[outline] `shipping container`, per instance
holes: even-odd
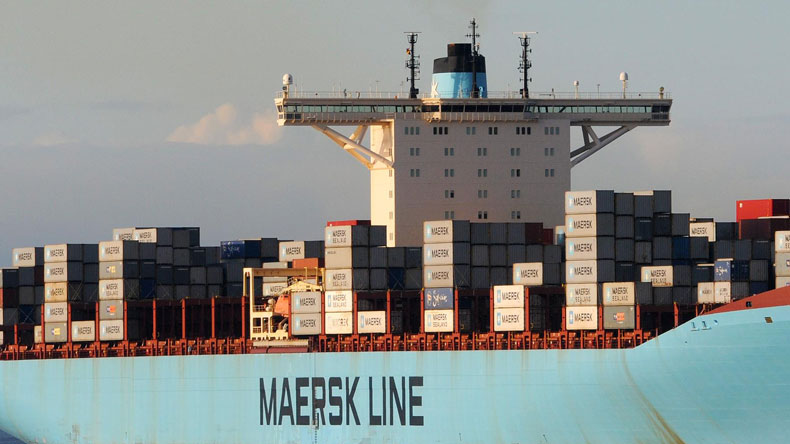
[[[118,320],[101,320],[99,323],[99,337],[100,341],[124,341],[124,321],[120,319]]]
[[[700,304],[712,304],[716,302],[715,297],[715,282],[701,282],[697,284],[697,302]]]
[[[494,266],[500,267],[503,266],[507,266],[508,260],[508,254],[507,254],[509,246],[505,245],[489,245],[489,265],[493,267]]]
[[[99,262],[124,261],[133,261],[139,259],[138,242],[134,241],[104,241],[99,243]]]
[[[469,265],[437,265],[433,266],[425,266],[423,269],[423,285],[427,288],[454,287],[469,287],[471,283],[471,273]]]
[[[724,304],[732,302],[732,287],[731,282],[714,282],[714,299],[715,303],[720,304]]]
[[[325,244],[326,248],[335,247],[342,247],[365,246],[369,246],[369,226],[363,225],[342,225],[340,226],[327,226],[325,229]]]
[[[614,191],[608,190],[592,190],[588,191],[565,191],[565,214],[583,214],[606,213],[614,213],[615,209],[615,195]]]
[[[468,265],[470,262],[470,243],[457,242],[455,243],[440,243],[426,244],[423,248],[423,266],[438,265]]]
[[[388,268],[387,257],[388,256],[386,247],[370,247],[368,255],[369,257],[369,266],[372,268]]]
[[[59,262],[55,263],[45,263],[44,268],[44,283],[65,282],[78,282],[83,280],[83,264],[80,262]]]
[[[332,270],[326,270],[324,285],[326,291],[337,290],[367,290],[369,287],[369,271],[366,269],[334,269]]]
[[[393,268],[406,268],[406,247],[391,247],[386,249],[387,253],[387,259],[388,267]]]
[[[777,253],[775,257],[775,275],[784,277],[785,276],[790,276],[790,253]]]
[[[28,247],[24,248],[16,248],[12,249],[12,263],[13,267],[28,267],[43,266],[44,262],[44,251],[43,247]]]
[[[4,288],[11,289],[17,288],[19,285],[19,270],[12,268],[0,268],[0,289]]]
[[[634,197],[633,193],[615,193],[615,214],[620,215],[633,216],[635,211],[634,204]]]
[[[429,333],[446,332],[454,332],[454,314],[453,310],[424,310],[424,330]]]
[[[325,334],[353,334],[353,312],[327,312],[324,316]]]
[[[0,308],[0,325],[5,326],[11,326],[16,324],[20,322],[19,314],[19,310],[16,308],[9,308]]]
[[[570,306],[594,306],[598,304],[598,283],[590,283],[588,284],[567,284],[565,288],[566,292],[566,300],[565,305]]]
[[[99,280],[98,295],[100,301],[110,300],[139,299],[139,280],[135,279],[110,279],[106,280]]]
[[[463,242],[469,243],[470,239],[470,225],[469,221],[461,220],[441,220],[437,221],[427,221],[423,222],[423,240],[425,244],[440,243]]]
[[[491,287],[490,272],[491,269],[487,267],[477,267],[473,266],[471,269],[471,288],[478,289],[485,289]]]
[[[575,237],[566,239],[565,246],[565,254],[566,260],[584,260],[607,259],[615,259],[615,239],[612,237]]]
[[[507,223],[489,223],[489,230],[490,244],[495,245],[503,245],[507,244]]]
[[[262,257],[261,254],[261,239],[248,239],[246,240],[242,240],[224,241],[220,242],[220,258],[223,260],[229,259],[258,258]]]
[[[302,336],[317,335],[321,334],[321,321],[322,315],[319,313],[300,313],[296,314],[293,314],[291,318],[291,324],[292,334],[295,336]]]
[[[116,241],[129,241],[133,240],[133,235],[135,228],[131,227],[129,228],[117,228],[113,229],[112,239]]]
[[[44,334],[44,341],[47,343],[64,343],[68,341],[68,327],[66,322],[55,322],[51,323],[47,323],[43,328]]]
[[[178,228],[172,228],[173,240],[173,248],[185,248],[196,247],[200,245],[200,229],[197,227],[182,227]]]
[[[622,239],[634,239],[635,230],[635,222],[633,216],[627,216],[617,215],[615,222],[615,237]]]
[[[673,286],[673,266],[643,266],[641,269],[641,282],[650,282],[653,287],[669,287]]]
[[[422,272],[422,268],[407,268],[404,273],[404,284],[406,290],[418,290],[423,287]]]
[[[303,259],[307,257],[323,257],[324,249],[323,241],[284,241],[279,243],[279,261],[284,262],[292,261],[295,259]]]
[[[95,321],[77,321],[71,323],[71,342],[92,342],[96,340]]]
[[[53,245],[44,245],[44,263],[70,262],[83,262],[83,244],[53,244]]]
[[[354,300],[353,291],[349,290],[342,290],[340,291],[326,291],[324,294],[324,310],[327,312],[340,312],[353,311],[354,307]]]
[[[614,214],[574,214],[565,216],[565,227],[566,239],[578,237],[609,236],[614,236],[615,232],[615,227]]]
[[[604,283],[602,288],[603,294],[603,306],[612,306],[635,305],[636,299],[634,282],[615,282],[611,283]]]
[[[598,330],[598,306],[567,306],[565,309],[565,326],[566,330]]]
[[[603,324],[604,329],[634,329],[636,319],[634,306],[605,306],[603,309]]]
[[[124,302],[121,300],[103,300],[99,302],[99,320],[116,320],[118,319],[123,320],[124,316]]]
[[[761,199],[757,200],[742,200],[736,201],[736,221],[739,222],[744,219],[755,219],[762,217],[786,215],[790,214],[790,200],[786,199]]]
[[[777,231],[774,238],[775,240],[774,247],[775,245],[775,252],[780,253],[790,253],[790,231]]]
[[[454,307],[454,288],[425,288],[423,296],[424,298],[423,302],[425,310],[443,310],[447,309],[452,310]]]
[[[790,286],[790,276],[786,277],[777,276],[775,279],[775,288],[781,288],[786,286]]]
[[[507,245],[507,266],[511,266],[516,263],[529,262],[538,262],[543,261],[543,245],[514,245]],[[485,264],[477,264],[481,266]]]
[[[115,261],[113,262],[104,262],[100,264],[99,271],[99,280],[139,278],[139,262],[133,261]]]
[[[471,256],[470,260],[473,267],[487,267],[490,265],[489,258],[489,245],[471,245]]]
[[[489,224],[485,223],[470,223],[470,240],[471,244],[476,245],[486,245],[490,243]]]
[[[716,231],[714,222],[690,222],[689,227],[689,235],[692,237],[702,237],[707,238],[709,242],[716,242]]]
[[[374,334],[378,333],[380,334],[387,333],[386,316],[386,311],[359,311],[357,314],[357,329],[359,334]]]
[[[494,310],[494,330],[499,332],[512,331],[525,331],[525,312],[523,308],[498,308]]]
[[[324,252],[325,267],[328,269],[359,268],[369,268],[369,248],[365,246],[363,247],[348,247],[326,248]]]
[[[56,303],[44,303],[44,319],[45,323],[68,322],[68,302],[58,302]]]
[[[321,313],[322,296],[321,292],[293,292],[290,297],[291,305],[291,313]]]
[[[133,230],[132,236],[132,240],[138,241],[140,243],[149,243],[164,246],[171,246],[173,243],[173,230],[170,228],[137,228]]]
[[[11,308],[15,307],[19,305],[18,288],[0,288],[0,308]]]
[[[498,285],[493,287],[494,297],[494,308],[524,308],[525,302],[525,287],[522,285]]]
[[[566,283],[586,283],[611,282],[615,280],[615,262],[611,260],[589,260],[585,261],[566,261],[565,278]]]

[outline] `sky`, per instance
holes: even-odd
[[[572,170],[572,188],[618,190],[673,189],[674,211],[733,221],[736,199],[790,197],[784,159],[789,147],[782,131],[790,120],[787,84],[790,4],[786,2],[670,1],[657,2],[413,1],[353,1],[274,1],[0,2],[0,266],[10,266],[12,247],[68,242],[94,242],[110,239],[113,226],[201,226],[203,245],[216,245],[220,240],[268,236],[299,239],[320,239],[325,220],[369,218],[368,172],[330,140],[307,127],[277,128],[273,102],[285,72],[293,74],[298,88],[305,90],[399,91],[405,84],[405,31],[421,31],[417,50],[424,64],[418,88],[430,91],[431,60],[445,55],[446,43],[466,41],[468,21],[475,16],[480,26],[480,51],[487,59],[489,90],[517,89],[519,45],[513,31],[539,31],[533,40],[532,91],[572,91],[576,79],[582,91],[618,91],[620,71],[629,72],[629,90],[654,92],[663,85],[674,100],[670,127],[637,128]],[[571,144],[581,145],[580,130],[576,129]]]

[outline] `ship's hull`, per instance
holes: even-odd
[[[25,441],[56,443],[383,443],[604,443],[756,443],[785,442],[790,425],[790,306],[782,306],[705,315],[632,350],[564,350],[297,354],[83,359],[0,362],[0,428]]]

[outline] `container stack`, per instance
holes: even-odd
[[[18,308],[19,304],[18,293],[18,270],[11,268],[0,269],[0,347],[4,344],[6,335],[11,339],[13,332],[12,327],[18,323],[19,317]]]
[[[297,336],[309,336],[322,334],[321,292],[313,291],[308,292],[293,292],[290,296],[291,311],[290,322],[291,326],[290,330],[292,335]]]
[[[778,288],[790,286],[790,231],[776,231],[775,236],[775,287]]]
[[[19,302],[18,315],[18,323],[40,325],[41,321],[41,307],[44,302],[44,247],[28,247],[26,248],[16,248],[12,250],[12,266],[18,269],[18,289],[17,294]]]
[[[636,297],[636,284],[633,282],[602,283],[603,315],[603,329],[634,329],[636,325],[635,321],[636,317],[635,311]]]
[[[568,285],[566,289],[566,329],[571,330],[598,330],[598,298],[586,299],[578,295],[597,293],[599,283],[615,281],[615,200],[613,191],[599,190],[592,191],[566,192],[565,201],[566,222],[565,227],[565,245],[566,255],[565,280]]]
[[[222,241],[219,248],[219,263],[210,263],[214,261],[206,261],[206,271],[209,296],[223,295],[235,297],[240,297],[243,293],[243,268],[259,268],[263,264],[278,263],[279,240],[275,238],[261,238],[253,239]],[[256,283],[256,291],[259,295],[263,288],[263,281]],[[275,288],[270,285],[268,289],[269,293],[279,291],[283,286],[279,286]],[[276,280],[268,282],[275,283],[284,282],[288,279],[280,278],[268,278]]]
[[[525,286],[521,285],[500,285],[493,287],[493,293],[494,317],[493,321],[494,331],[499,332],[522,332],[526,330],[525,291]]]
[[[425,332],[434,333],[453,332],[457,330],[456,313],[456,288],[467,288],[471,287],[471,258],[470,225],[469,221],[449,220],[427,221],[423,224],[424,245],[422,249],[423,279],[423,324]],[[506,264],[506,248],[503,244],[501,261]],[[506,241],[506,225],[502,224],[502,241]],[[469,318],[468,313],[464,313],[464,319]]]
[[[98,246],[94,244],[57,244],[44,246],[44,274],[45,288],[44,323],[43,338],[48,343],[63,343],[69,340],[69,328],[68,324],[69,320],[81,321],[92,320],[95,315],[95,306],[86,303],[95,302],[97,298],[97,285],[99,276],[98,253]]]
[[[104,341],[120,341],[130,339],[125,337],[124,314],[124,300],[141,299],[139,248],[139,242],[131,240],[115,240],[99,242],[99,340]],[[130,332],[134,330],[129,328]]]

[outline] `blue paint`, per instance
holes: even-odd
[[[263,442],[294,443],[529,443],[548,442],[557,444],[600,443],[784,443],[790,424],[790,386],[787,382],[790,351],[790,307],[786,306],[701,316],[632,350],[550,350],[510,351],[312,353],[304,354],[82,359],[0,362],[0,428],[28,442],[67,443],[240,443]],[[260,378],[290,378],[291,398],[296,399],[295,377],[360,378],[354,399],[361,425],[322,425],[316,429],[310,426],[260,425]],[[422,385],[415,386],[412,395],[421,398],[412,413],[425,419],[423,426],[398,425],[368,426],[372,415],[381,415],[381,377],[393,377],[400,394],[401,381],[422,376]],[[301,388],[301,396],[310,396],[310,388]]]
[[[436,89],[439,98],[470,98],[473,87],[473,76],[471,72],[448,72],[446,73],[434,73],[432,76],[432,82],[437,85]],[[478,87],[481,92],[480,97],[487,98],[487,86],[486,73],[476,73]]]

